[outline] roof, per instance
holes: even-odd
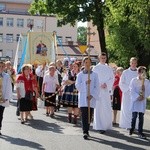
[[[81,57],[86,56],[89,54],[87,52],[83,54],[80,52],[78,45],[61,45],[63,46],[59,45],[58,44],[56,54],[59,56],[66,56],[64,57],[69,56],[74,57],[72,56],[77,57]],[[91,46],[90,50],[91,48],[90,56],[95,57],[99,56],[98,55],[98,52],[94,49],[95,48]]]

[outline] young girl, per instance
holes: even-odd
[[[68,72],[64,77],[62,83],[63,84],[65,85],[63,93],[62,98],[60,101],[60,102],[64,107],[68,107],[68,122],[71,123],[72,121],[72,115],[74,115],[73,119],[73,123],[76,124],[77,124],[77,117],[79,113],[78,104],[78,94],[77,90],[75,86],[76,77],[80,70],[80,64],[77,62],[76,61],[73,65],[73,69],[68,70]]]
[[[123,71],[123,68],[121,67],[117,67],[115,77],[115,81],[113,87],[114,90],[113,95],[113,116],[114,114],[113,119],[113,125],[117,125],[116,124],[117,111],[121,109],[121,101],[122,93],[120,89],[119,84],[120,77]]]

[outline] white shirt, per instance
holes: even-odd
[[[42,71],[43,66],[41,65],[37,67],[35,71],[36,75],[39,77],[44,77],[45,73],[48,69],[48,67],[46,65]]]
[[[51,93],[55,93],[56,91],[56,85],[59,85],[58,80],[54,74],[53,78],[50,74],[46,74],[44,77],[43,82],[43,84],[45,84],[44,92]]]

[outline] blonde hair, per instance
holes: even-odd
[[[32,71],[33,66],[31,64],[27,64]]]
[[[10,64],[11,66],[11,62],[10,61],[6,61],[5,64]]]
[[[48,65],[51,66],[55,66],[56,68],[56,64],[53,62],[52,62]]]
[[[116,71],[117,75],[118,73],[122,73],[124,69],[122,68],[124,67],[117,67]]]
[[[24,64],[21,69],[22,72],[24,72],[25,68],[29,68],[30,70],[29,64]]]
[[[131,57],[130,60],[130,62],[135,61],[137,61],[137,58],[135,57]]]

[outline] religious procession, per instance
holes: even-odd
[[[20,117],[21,124],[26,124],[28,121],[33,119],[32,111],[38,111],[38,101],[43,102],[44,104],[45,115],[48,117],[55,118],[55,112],[58,111],[61,113],[61,108],[66,108],[68,117],[67,118],[69,123],[77,124],[81,119],[81,124],[83,133],[83,137],[86,141],[90,136],[89,132],[91,124],[93,129],[102,134],[111,130],[114,125],[119,124],[119,127],[128,130],[130,136],[137,130],[139,138],[146,139],[144,132],[143,134],[144,115],[146,108],[146,100],[150,95],[150,81],[146,77],[146,68],[142,66],[137,67],[138,61],[136,57],[132,57],[129,62],[130,66],[127,70],[120,67],[113,67],[106,63],[107,59],[107,54],[102,52],[99,56],[99,63],[95,66],[91,66],[91,57],[84,57],[82,61],[69,62],[67,68],[60,59],[49,63],[45,62],[37,65],[27,64],[28,63],[22,65],[20,73],[16,75],[15,70],[10,61],[0,62],[0,71],[1,75],[0,82],[1,99],[0,104],[0,132],[2,129],[2,124],[4,109],[9,105],[9,101],[12,97],[12,93],[16,86],[17,100],[17,106],[16,115]],[[117,112],[120,111],[120,118],[117,118]]]

